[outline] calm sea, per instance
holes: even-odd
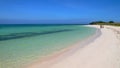
[[[27,25],[18,25],[12,24],[14,25],[0,25],[0,68],[20,68],[26,64],[33,62],[36,59],[41,59],[46,56],[50,54],[51,54],[56,51],[60,51],[60,50],[70,46],[70,45],[74,44],[79,41],[89,37],[95,33],[96,31],[96,29],[95,28],[87,27],[83,25],[33,25],[35,24]]]

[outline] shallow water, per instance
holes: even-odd
[[[20,68],[25,65],[32,62],[36,59],[41,58],[41,59],[46,56],[69,46],[76,43],[77,41],[82,40],[86,38],[87,38],[95,33],[96,29],[94,28],[86,27],[82,25],[9,25],[5,26],[1,25],[0,32],[0,66],[1,66],[0,68]]]

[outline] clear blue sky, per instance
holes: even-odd
[[[120,22],[120,0],[0,0],[0,20],[14,20],[18,21],[22,20],[33,21],[50,21],[52,22],[53,20],[57,22],[72,22],[76,21],[75,22],[85,23],[93,21],[97,21],[101,20],[106,21],[112,20],[118,22]],[[2,23],[1,21],[0,23]]]

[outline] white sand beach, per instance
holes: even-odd
[[[70,53],[72,54],[66,54],[66,56],[64,52],[62,55],[62,52],[60,55],[56,56],[55,56],[47,61],[47,60],[44,62],[43,63],[37,62],[26,67],[27,68],[120,68],[120,27],[109,26],[105,26],[105,28],[102,28],[101,31],[102,34],[93,41],[88,44],[86,44],[86,46],[77,50],[73,50],[75,51]],[[91,27],[94,27],[99,28],[99,26],[88,25]],[[80,45],[78,44],[77,44],[75,45]],[[64,56],[62,56],[63,54],[64,54]],[[67,51],[63,51],[65,52]],[[60,57],[61,56],[63,57]]]

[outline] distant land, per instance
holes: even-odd
[[[111,25],[116,26],[120,26],[120,22],[108,21],[109,22],[101,21],[93,21],[95,22],[91,22],[90,25]]]

